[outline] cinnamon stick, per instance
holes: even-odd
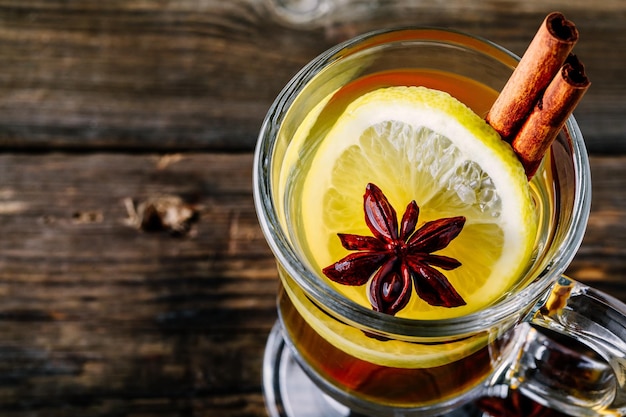
[[[517,131],[531,111],[543,92],[565,61],[578,39],[578,31],[573,23],[565,19],[564,15],[559,12],[553,12],[546,17],[513,73],[486,117],[486,121],[501,135],[504,140],[511,142]]]
[[[590,82],[585,73],[584,66],[575,55],[570,55],[561,69],[550,83],[530,114],[526,119],[512,142],[512,146],[525,169],[529,180],[534,175],[545,153],[590,85]]]

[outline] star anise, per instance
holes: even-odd
[[[365,222],[374,236],[367,236],[339,233],[338,236],[344,248],[356,252],[348,255],[337,262],[323,269],[323,273],[330,279],[343,285],[360,286],[370,282],[369,287],[370,302],[374,310],[394,315],[406,306],[411,296],[413,284],[419,297],[431,305],[447,307],[456,307],[466,304],[442,272],[434,267],[446,270],[453,270],[462,264],[454,258],[431,254],[444,248],[461,232],[466,220],[463,216],[445,218],[425,223],[415,232],[420,209],[414,200],[409,203],[399,225],[395,211],[381,190],[371,182],[366,188],[364,199]]]

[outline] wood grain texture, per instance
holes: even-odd
[[[591,8],[587,1],[535,1],[469,2],[462,0],[442,2],[385,1],[337,1],[335,8],[311,21],[291,25],[269,0],[129,1],[0,0],[0,63],[0,146],[7,148],[90,148],[167,150],[178,149],[212,149],[251,150],[264,115],[277,93],[302,65],[333,44],[369,30],[410,24],[449,27],[486,37],[521,55],[546,13],[559,9],[578,24],[582,37],[575,51],[586,64],[593,86],[576,113],[591,151],[600,153],[623,152],[626,147],[619,139],[626,128],[623,114],[626,109],[626,84],[621,65],[626,54],[626,4],[617,0],[597,2]]]
[[[584,242],[567,273],[626,302],[626,154],[626,83],[622,70],[626,57],[626,3],[620,0],[597,2],[570,0],[472,2],[464,0],[433,2],[401,0],[336,0],[334,9],[306,22],[273,7],[271,0],[0,0],[0,331],[0,415],[11,417],[67,417],[265,416],[261,386],[261,363],[265,340],[276,317],[277,276],[274,261],[258,225],[251,192],[252,151],[262,119],[277,93],[302,65],[332,45],[368,30],[411,24],[451,27],[489,38],[519,54],[523,51],[547,12],[559,9],[578,24],[582,39],[576,51],[586,64],[593,85],[576,113],[592,155],[593,191],[592,212]],[[139,231],[128,208],[164,196],[177,196],[198,211],[188,235]]]
[[[249,177],[252,161],[251,154],[196,153],[180,155],[128,155],[101,153],[83,155],[55,153],[36,155],[0,155],[3,183],[0,193],[0,295],[0,333],[0,413],[4,416],[175,416],[264,416],[260,387],[261,361],[265,340],[275,317],[276,272],[272,256],[264,241],[254,211]],[[622,187],[626,177],[625,157],[594,157],[591,162],[597,187],[587,236],[568,273],[626,301],[626,258],[622,244],[626,239],[625,198],[609,191],[613,187]],[[127,224],[126,197],[138,201],[173,193],[198,206],[200,217],[188,236],[174,237],[165,232],[145,233]]]
[[[275,319],[276,272],[274,262],[259,229],[251,198],[251,155],[208,154],[183,156],[165,166],[160,155],[132,156],[103,154],[85,155],[49,154],[41,155],[1,155],[0,228],[4,233],[0,245],[0,332],[0,415],[17,415],[26,410],[43,415],[221,415],[263,415],[260,387],[261,358],[265,340]],[[151,196],[175,194],[196,205],[201,216],[187,237],[174,237],[165,232],[145,233],[127,224],[126,197],[139,202]]]

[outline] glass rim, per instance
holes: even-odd
[[[478,48],[504,63],[510,62],[513,67],[520,58],[500,45],[481,37],[448,28],[426,27],[400,27],[367,32],[337,45],[320,54],[301,69],[281,91],[271,106],[262,124],[254,154],[253,171],[253,194],[256,211],[263,232],[272,252],[282,267],[316,303],[341,316],[343,320],[358,324],[361,328],[377,332],[412,337],[430,337],[446,335],[462,335],[470,332],[488,328],[519,312],[521,300],[535,300],[541,297],[552,282],[565,271],[582,242],[589,214],[591,202],[591,182],[589,161],[582,135],[574,117],[570,116],[565,125],[572,149],[572,162],[576,183],[580,187],[574,194],[572,224],[563,239],[563,245],[547,268],[543,269],[529,284],[509,297],[504,298],[491,305],[472,313],[454,318],[431,320],[409,319],[384,314],[358,304],[338,293],[316,273],[305,266],[291,246],[288,237],[283,230],[274,207],[271,178],[267,173],[271,172],[271,157],[273,153],[277,128],[282,120],[285,112],[298,94],[319,71],[336,61],[363,49],[358,47],[370,41],[378,41],[366,47],[384,44],[399,39],[401,34],[412,34],[410,40],[456,45],[474,49]],[[438,39],[428,37],[429,33],[444,34],[452,38]]]

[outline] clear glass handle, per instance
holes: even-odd
[[[532,317],[518,360],[510,369],[509,384],[540,403],[575,416],[626,416],[626,305],[615,298],[563,276],[558,280],[544,306]]]

